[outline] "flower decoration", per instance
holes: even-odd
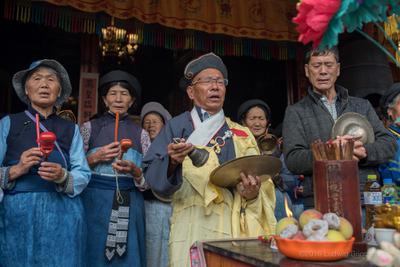
[[[371,22],[375,24],[385,35],[393,45],[396,51],[398,51],[397,47],[392,41],[379,24],[381,22],[387,22],[389,15],[400,15],[400,1],[396,0],[303,0],[297,4],[298,15],[292,21],[298,25],[296,29],[300,34],[298,40],[305,44],[312,42],[314,47],[330,47],[338,44],[338,35],[346,30],[348,32],[357,31],[368,39],[373,42],[398,64],[392,55],[378,42],[362,31],[363,24]]]
[[[315,47],[318,46],[321,41],[324,34],[328,28],[329,23],[340,7],[342,1],[338,0],[304,0],[297,5],[298,15],[292,21],[298,24],[297,31],[300,33],[299,40],[300,41],[306,44],[312,41]]]

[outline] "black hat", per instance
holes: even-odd
[[[141,94],[141,86],[139,82],[136,77],[124,71],[119,70],[115,70],[107,73],[100,78],[99,84],[99,88],[101,92],[102,95],[106,95],[108,91],[110,88],[111,83],[118,82],[125,82],[129,84],[131,88],[127,88],[130,92],[136,99],[137,104],[138,103],[140,102]]]
[[[394,83],[385,93],[381,98],[380,101],[380,105],[382,109],[382,110],[385,114],[389,105],[396,97],[400,92],[400,83]]]
[[[247,101],[241,104],[238,110],[237,117],[238,122],[240,122],[243,118],[247,112],[247,111],[253,107],[258,106],[262,108],[264,110],[267,120],[270,121],[271,117],[271,111],[268,105],[263,101],[259,99],[250,99],[252,100],[247,100]]]
[[[184,72],[184,76],[187,80],[191,80],[200,72],[205,69],[212,68],[219,70],[222,74],[225,79],[228,79],[228,72],[226,67],[221,58],[213,53],[209,53],[204,55],[203,55],[189,62],[186,66]]]
[[[67,100],[71,93],[72,89],[68,73],[66,70],[58,61],[50,59],[44,59],[32,62],[28,69],[20,71],[14,74],[12,81],[15,90],[18,96],[24,103],[29,104],[30,101],[25,93],[25,85],[26,79],[29,74],[36,69],[40,67],[45,67],[53,69],[58,75],[61,88],[61,94],[57,99],[55,105],[60,106]]]

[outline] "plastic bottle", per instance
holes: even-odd
[[[397,190],[397,189],[391,178],[385,178],[383,182],[383,186],[381,190],[382,192],[382,201],[385,205],[386,203],[393,204],[397,204],[398,199]]]
[[[375,216],[374,206],[382,204],[382,196],[381,187],[375,174],[371,174],[373,175],[368,175],[367,181],[364,187],[364,191],[363,193],[366,215],[365,229],[369,229],[372,225],[373,221],[374,214]]]

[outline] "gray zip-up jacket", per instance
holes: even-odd
[[[331,131],[334,121],[330,113],[321,100],[322,95],[316,93],[309,87],[308,95],[298,102],[293,105],[287,107],[283,124],[283,151],[288,169],[295,174],[302,174],[308,176],[312,176],[313,166],[313,158],[310,144],[315,140],[320,139],[324,142],[330,139]],[[353,97],[348,95],[348,90],[336,84],[337,99],[336,106],[338,117],[344,113],[349,112],[356,112],[365,116],[371,124],[373,128],[375,136],[375,142],[371,144],[364,144],[367,154],[367,158],[360,161],[359,165],[361,169],[370,166],[374,166],[388,161],[393,157],[397,149],[396,140],[383,125],[369,101],[361,98]]]

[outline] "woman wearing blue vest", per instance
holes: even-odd
[[[104,114],[83,124],[81,131],[84,141],[88,161],[92,171],[92,177],[87,189],[83,194],[83,198],[88,222],[88,239],[87,262],[88,266],[146,266],[145,243],[145,222],[143,194],[139,191],[145,189],[144,179],[140,168],[143,155],[147,150],[150,144],[150,139],[148,133],[134,123],[127,110],[139,101],[141,88],[136,78],[127,72],[116,70],[108,73],[101,77],[99,84],[99,89],[107,110]],[[123,154],[121,147],[121,139],[130,139],[133,145]]]
[[[8,266],[85,266],[85,257],[86,227],[83,206],[79,195],[86,186],[90,178],[90,170],[84,155],[83,145],[78,126],[57,116],[55,107],[60,106],[67,100],[71,92],[71,86],[68,73],[60,63],[54,60],[44,59],[31,64],[27,70],[20,71],[13,76],[13,85],[18,96],[29,107],[23,112],[10,115],[3,118],[0,122],[0,191],[2,198],[0,205],[0,263],[3,267]],[[42,150],[38,147],[37,132],[53,132],[56,136],[55,148],[50,154],[45,156]]]

